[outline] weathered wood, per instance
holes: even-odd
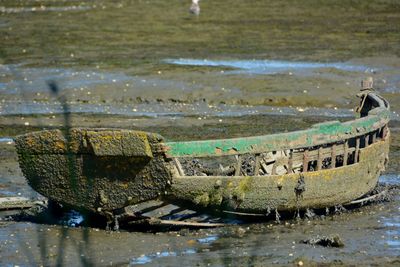
[[[173,159],[174,163],[174,164],[177,170],[179,175],[181,176],[185,176],[185,173],[181,164],[179,160],[180,159],[175,158]]]
[[[359,204],[365,202],[370,201],[383,196],[386,195],[387,191],[385,190],[377,194],[373,195],[371,195],[371,196],[356,200],[347,203],[344,205],[348,205]]]
[[[268,167],[263,158],[261,158],[260,163],[262,171],[263,169],[264,174],[269,174],[268,171]]]
[[[241,155],[236,155],[235,157],[237,161],[235,169],[235,176],[239,176],[241,173],[242,158]]]
[[[194,141],[178,142],[170,142],[166,143],[167,157],[196,157],[225,156],[249,153],[263,153],[273,151],[282,151],[290,149],[298,149],[306,147],[316,146],[340,141],[364,135],[387,124],[389,120],[390,114],[386,107],[381,106],[370,111],[371,115],[354,120],[342,123],[336,122],[317,124],[307,130],[276,134],[243,138]],[[382,105],[386,105],[381,99]]]
[[[276,175],[277,162],[275,162],[272,167],[272,175]]]
[[[357,163],[358,161],[359,152],[360,146],[360,138],[356,138],[356,146],[355,151],[354,155],[355,153],[354,159],[354,163]]]
[[[292,148],[289,152],[288,168],[287,171],[288,173],[292,173],[293,169],[293,152]]]
[[[303,153],[303,172],[307,172],[308,170],[308,162],[309,164],[308,151],[309,153],[308,149],[305,149]]]
[[[369,134],[366,134],[364,138],[364,147],[368,146],[369,144],[370,137]]]
[[[382,139],[385,139],[388,133],[388,127],[386,124],[383,128]]]
[[[20,209],[24,209],[29,208],[35,205],[37,202],[27,198],[23,197],[1,197],[0,200],[0,210],[5,210]]]
[[[336,144],[333,144],[331,148],[331,168],[335,168],[336,164]]]
[[[254,171],[254,175],[257,176],[259,175],[260,165],[260,156],[261,158],[260,154],[256,154],[255,157],[255,164]]]
[[[322,164],[323,158],[322,151],[322,147],[319,147],[318,150],[317,166],[316,169],[317,171],[322,169]]]
[[[348,161],[348,153],[349,155],[348,146],[348,140],[346,140],[344,144],[343,160],[343,166],[346,166]]]

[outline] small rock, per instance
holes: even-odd
[[[318,245],[326,247],[343,247],[344,245],[343,241],[342,240],[339,235],[335,234],[337,235],[331,235],[327,237],[328,236],[321,236],[323,237],[318,236],[315,238],[313,238],[305,240],[301,240],[300,243],[308,244],[313,245]]]

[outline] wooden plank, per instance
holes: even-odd
[[[272,167],[272,175],[276,175],[277,162],[275,162]]]
[[[293,152],[292,148],[289,152],[288,168],[287,171],[288,173],[292,173],[293,171]]]
[[[317,166],[316,169],[317,171],[322,169],[322,164],[323,158],[322,151],[322,147],[319,147],[318,150]]]
[[[307,172],[308,170],[308,162],[309,164],[308,151],[309,153],[308,149],[305,149],[303,153],[303,172]]]
[[[173,158],[173,162],[175,163],[175,166],[177,170],[179,175],[181,176],[185,176],[185,175],[184,171],[180,162],[177,158]]]
[[[331,150],[331,168],[335,168],[336,166],[336,144],[333,144]]]
[[[364,137],[364,144],[366,148],[369,144],[370,137],[369,134],[366,134]]]
[[[356,146],[355,150],[354,163],[357,163],[358,161],[359,152],[360,144],[360,138],[356,138]]]
[[[241,155],[236,155],[235,157],[237,161],[237,163],[235,169],[235,174],[233,175],[238,176],[242,175],[241,174],[241,171],[242,159]]]
[[[261,158],[260,161],[261,169],[263,170],[264,174],[271,174],[269,173],[268,172],[268,167],[266,163],[265,163],[263,158]]]
[[[1,197],[0,200],[0,210],[5,210],[22,209],[29,208],[35,205],[36,202],[27,198],[23,197]]]
[[[343,166],[346,166],[348,161],[348,157],[349,151],[348,151],[349,149],[348,144],[348,140],[346,140],[344,144],[343,162]]]
[[[260,156],[261,158],[260,154],[256,154],[255,157],[255,162],[254,175],[257,176],[259,175],[260,163]]]

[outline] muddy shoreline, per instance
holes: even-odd
[[[100,229],[54,225],[38,224],[27,222],[3,222],[0,228],[3,243],[0,244],[4,262],[25,265],[32,265],[40,263],[47,265],[53,265],[60,260],[61,254],[63,265],[85,265],[89,263],[102,266],[111,265],[132,265],[143,264],[172,266],[178,261],[190,265],[196,263],[201,265],[226,266],[239,262],[244,265],[273,264],[279,266],[296,264],[300,261],[308,265],[326,264],[330,266],[361,264],[378,264],[382,266],[396,266],[400,260],[398,256],[399,243],[398,224],[400,219],[399,200],[397,195],[391,202],[369,205],[339,214],[299,220],[289,218],[282,220],[278,225],[274,220],[255,223],[246,222],[242,224],[215,229],[170,231],[155,233],[145,233],[128,231],[110,232]],[[16,152],[12,143],[2,142],[0,155],[2,159],[0,166],[2,182],[1,195],[20,193],[25,196],[39,197],[26,183],[18,166]],[[399,169],[397,163],[400,157],[397,139],[399,128],[394,127],[392,131],[394,138],[392,143],[388,173],[384,176],[397,185]],[[219,129],[219,120],[202,124],[197,128],[184,121],[179,129],[185,134],[180,139],[195,138],[200,128],[211,137],[222,134],[214,132],[216,122]],[[282,120],[282,116],[262,118],[251,118],[244,118],[244,122],[237,118],[231,118],[239,125],[244,125],[243,129],[235,134],[242,135],[249,130],[248,126],[252,123],[251,133],[265,130],[265,120],[275,121]],[[300,243],[305,239],[329,235],[340,235],[345,247],[337,248],[329,248]],[[302,120],[304,127],[319,120],[314,118],[310,120],[286,117],[279,131]],[[99,125],[96,117],[93,121],[87,118],[81,117],[83,123],[90,121],[98,126],[106,126],[121,127],[114,117],[104,121]],[[23,122],[18,126],[1,134],[18,134],[35,129],[33,125],[27,129]],[[228,121],[226,127],[233,123]],[[148,124],[154,123],[151,118]],[[198,119],[190,119],[194,121],[198,123]],[[168,130],[163,129],[168,136]]]

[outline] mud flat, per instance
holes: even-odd
[[[385,266],[395,266],[399,263],[400,235],[400,200],[397,195],[392,201],[367,206],[350,211],[345,211],[317,217],[298,220],[286,219],[277,224],[274,220],[254,223],[242,222],[238,220],[231,220],[235,225],[216,229],[186,230],[152,233],[130,232],[108,232],[97,228],[76,227],[81,221],[79,214],[69,212],[51,224],[37,224],[30,222],[21,222],[3,221],[0,228],[2,264],[34,265],[38,264],[53,265],[60,262],[66,265],[85,265],[89,263],[97,265],[137,265],[141,264],[158,265],[173,265],[178,262],[190,265],[195,262],[201,265],[224,266],[234,265],[239,262],[244,265],[271,264],[283,265],[296,264],[301,261],[305,264],[314,264],[323,263],[340,265],[357,264],[377,264]],[[32,191],[26,183],[18,166],[14,145],[8,139],[0,143],[2,160],[0,166],[2,182],[1,195],[16,195],[20,194],[37,197],[36,193]],[[398,137],[399,128],[394,127],[392,131],[393,140],[391,150],[391,160],[386,174],[381,177],[381,183],[399,185],[399,168],[397,163],[400,159]],[[303,244],[302,240],[331,235],[339,235],[343,243],[343,247],[333,248]],[[196,129],[186,122],[179,129],[183,134],[182,139],[195,136]],[[264,129],[266,118],[255,118],[251,120],[254,129]],[[285,124],[291,125],[300,119],[293,117],[273,117],[269,120],[285,119]],[[211,136],[215,135],[213,124],[200,125],[204,132]],[[237,125],[247,124],[237,117]],[[228,125],[236,120],[232,118]],[[304,122],[304,128],[310,122]],[[21,125],[23,133],[25,125]]]
[[[69,1],[19,1],[5,0],[0,3],[0,34],[3,38],[0,47],[0,196],[18,196],[39,197],[26,183],[18,166],[17,157],[12,139],[15,135],[36,130],[66,127],[65,103],[71,113],[67,120],[72,126],[128,128],[161,133],[169,140],[185,140],[238,137],[303,129],[314,123],[326,120],[348,120],[354,115],[354,96],[361,80],[368,76],[374,77],[376,90],[392,103],[390,162],[380,181],[399,187],[400,137],[399,115],[400,91],[399,2],[395,0],[355,1],[340,0],[322,4],[313,0],[291,1],[206,1],[201,4],[202,12],[199,17],[190,16],[181,1]],[[244,223],[233,220],[236,225],[216,229],[188,230],[152,233],[132,231],[110,232],[92,227],[81,227],[82,217],[74,211],[62,214],[58,221],[45,220],[41,223],[5,221],[6,212],[0,213],[0,265],[130,266],[145,264],[155,266],[198,265],[202,266],[269,265],[337,266],[358,265],[399,266],[400,262],[400,198],[395,195],[392,201],[367,206],[350,211],[297,221],[289,218],[278,224],[273,220],[256,223]],[[338,235],[345,246],[336,248],[305,244],[300,241]],[[57,96],[49,91],[48,81],[55,81],[61,90]]]

